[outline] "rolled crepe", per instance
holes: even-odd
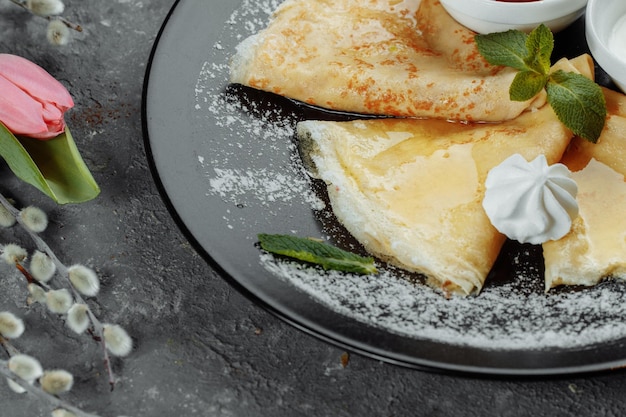
[[[535,99],[524,102],[509,101],[509,87],[515,75],[515,70],[489,65],[480,55],[473,40],[475,33],[451,19],[438,0],[286,0],[275,12],[267,28],[243,41],[238,47],[231,61],[231,82],[274,93],[327,109],[368,114],[437,118],[467,121],[500,121],[514,118],[529,108],[540,107],[545,101],[545,94],[541,93]]]

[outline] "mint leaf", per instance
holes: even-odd
[[[520,31],[515,30],[486,34],[479,34],[475,35],[475,40],[479,52],[491,65],[499,65],[511,67],[522,71],[531,69],[526,63],[529,53],[526,42],[528,35]]]
[[[559,70],[550,75],[551,63],[551,56],[554,46],[554,37],[549,28],[542,24],[528,34],[515,30],[474,36],[478,50],[490,64],[509,66],[519,71],[512,82],[509,90],[510,100],[515,101],[528,101],[545,88],[548,102],[561,122],[575,134],[592,142],[596,143],[604,127],[607,114],[606,103],[602,90],[597,84],[580,74]]]
[[[544,89],[549,78],[548,76],[532,71],[519,71],[516,75],[509,89],[510,99],[513,101],[526,101],[531,99]]]
[[[528,52],[525,62],[529,68],[541,74],[545,75],[549,74],[551,63],[551,56],[554,46],[554,38],[552,33],[548,27],[542,24],[529,33],[527,38],[526,45]]]
[[[492,64],[512,67],[520,71],[516,76],[509,89],[510,98],[514,101],[524,101],[529,100],[544,89],[547,82],[551,64],[550,59],[554,44],[554,38],[549,28],[542,24],[536,28],[528,35],[520,31],[512,30],[484,35],[477,35],[475,39],[480,53]]]
[[[560,121],[577,135],[596,143],[604,127],[607,114],[605,98],[601,88],[591,80],[580,74],[559,70],[552,74],[546,86],[547,98]]]
[[[325,269],[364,274],[372,274],[377,272],[373,258],[369,257],[365,257],[349,252],[319,241],[308,238],[303,238],[290,235],[270,234],[259,234],[258,237],[261,248],[271,253],[277,254],[320,265]]]

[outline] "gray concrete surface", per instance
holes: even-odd
[[[11,310],[25,319],[28,332],[14,343],[24,352],[38,356],[46,367],[65,367],[76,375],[75,387],[63,399],[100,416],[172,417],[201,416],[451,416],[618,416],[626,414],[626,374],[616,372],[593,376],[527,380],[449,376],[406,369],[352,354],[346,367],[341,364],[344,351],[317,340],[293,328],[260,309],[229,286],[195,252],[174,224],[153,183],[143,146],[140,110],[143,77],[153,40],[174,0],[66,0],[68,18],[82,24],[85,32],[75,35],[71,45],[59,49],[48,45],[43,38],[44,22],[29,16],[6,0],[0,0],[0,52],[18,54],[37,62],[68,86],[77,103],[68,120],[82,153],[102,189],[102,195],[88,204],[58,207],[31,188],[16,180],[3,164],[0,168],[0,190],[25,205],[34,204],[46,209],[52,223],[43,236],[66,264],[81,262],[95,268],[102,278],[102,292],[91,305],[102,320],[119,323],[131,333],[136,347],[128,358],[114,361],[113,368],[120,381],[110,393],[98,345],[86,337],[70,335],[62,323],[38,306],[27,307],[24,280],[13,270],[3,265],[0,270],[0,310]],[[29,395],[16,395],[0,382],[0,417],[49,416],[51,406]],[[2,242],[29,242],[17,228],[0,231]]]

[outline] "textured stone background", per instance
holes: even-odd
[[[478,378],[413,371],[351,354],[348,366],[342,366],[343,351],[304,334],[274,318],[234,291],[207,266],[178,231],[154,185],[144,153],[140,114],[142,83],[150,49],[173,0],[66,0],[66,17],[85,27],[66,48],[50,47],[44,39],[45,21],[32,17],[6,0],[0,0],[0,52],[19,54],[43,66],[68,87],[77,103],[68,120],[82,153],[103,191],[99,199],[84,205],[57,207],[36,191],[14,179],[6,167],[0,165],[0,190],[25,205],[35,204],[47,210],[52,223],[43,236],[66,264],[81,262],[95,268],[102,278],[102,292],[91,304],[102,321],[119,323],[131,333],[136,347],[129,358],[114,361],[114,370],[120,380],[114,392],[109,392],[98,346],[89,337],[70,335],[61,321],[37,306],[27,307],[24,279],[6,265],[0,267],[0,310],[9,310],[23,317],[28,328],[24,336],[14,342],[23,352],[39,357],[46,368],[63,367],[76,375],[75,388],[62,398],[102,416],[168,417],[173,416],[475,416],[618,416],[626,414],[626,377],[621,371],[593,376],[533,380]],[[28,395],[16,395],[0,382],[0,417],[49,416],[50,406]],[[0,230],[2,242],[19,242],[32,247],[20,229]]]

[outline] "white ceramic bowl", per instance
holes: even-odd
[[[626,0],[590,0],[586,12],[586,38],[592,55],[598,64],[612,79],[615,83],[622,91],[626,92],[626,47],[626,38],[622,39],[612,39],[613,32],[617,25],[626,24]],[[621,59],[618,55],[615,50],[620,47],[622,48]],[[617,45],[612,45],[614,41]]]
[[[511,29],[516,29],[528,32],[543,23],[554,32],[559,32],[584,14],[587,0],[543,0],[527,2],[507,2],[492,0],[440,0],[444,7],[452,17],[465,26],[479,33],[499,32]],[[626,0],[615,0],[621,1],[626,4]]]

